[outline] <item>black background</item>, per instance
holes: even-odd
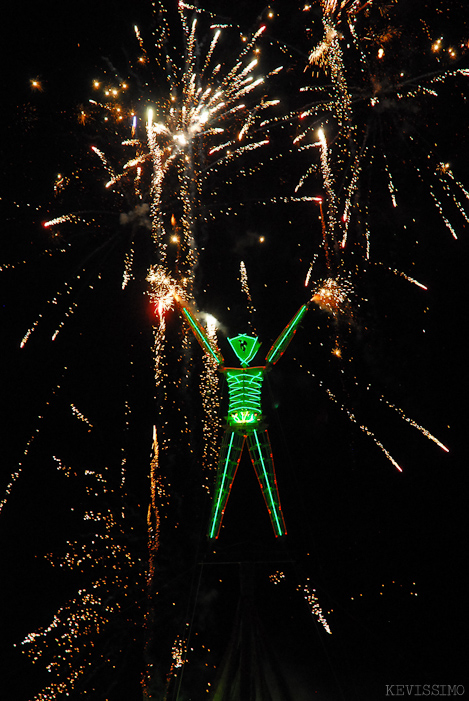
[[[386,684],[464,684],[465,541],[466,339],[466,232],[461,225],[455,242],[435,211],[409,175],[408,189],[401,192],[402,208],[385,229],[373,231],[378,258],[402,270],[412,260],[416,277],[429,286],[426,293],[377,268],[361,279],[362,301],[348,342],[358,376],[374,388],[352,392],[329,357],[334,327],[325,314],[312,308],[284,358],[270,375],[266,402],[280,491],[289,533],[287,544],[274,544],[257,485],[245,455],[231,497],[216,555],[204,544],[199,558],[188,559],[187,571],[203,560],[199,632],[214,644],[215,664],[224,650],[238,594],[239,561],[255,561],[257,610],[295,687],[296,699],[384,699]],[[135,48],[132,26],[150,21],[148,7],[85,3],[9,7],[4,25],[3,125],[2,262],[25,260],[29,263],[2,272],[3,412],[4,437],[2,478],[5,485],[37,425],[41,426],[2,517],[2,672],[8,699],[27,699],[40,689],[43,677],[11,646],[37,627],[46,625],[76,586],[75,577],[52,571],[40,555],[60,548],[80,527],[71,506],[77,508],[75,491],[57,473],[50,457],[57,450],[78,464],[115,463],[119,458],[119,426],[124,398],[129,392],[135,409],[134,463],[143,471],[132,478],[136,495],[144,493],[152,422],[150,327],[146,298],[136,292],[122,299],[111,271],[119,256],[118,245],[102,264],[110,269],[93,298],[81,293],[79,309],[59,340],[52,345],[48,339],[49,316],[23,352],[18,350],[19,340],[75,266],[47,261],[40,252],[46,244],[41,221],[55,214],[51,192],[55,172],[68,169],[81,145],[74,109],[89,98],[91,82],[109,61],[122,66]],[[199,307],[218,316],[234,335],[238,318],[232,308],[238,265],[245,259],[264,352],[304,299],[303,279],[321,232],[316,222],[311,243],[307,206],[256,209],[247,186],[238,194],[246,203],[237,219],[219,219],[220,244],[209,228],[205,298],[199,290]],[[467,105],[443,89],[442,98],[429,112],[422,108],[421,133],[430,146],[438,132],[440,149],[458,177],[467,184]],[[358,421],[368,423],[404,468],[402,475],[327,396],[318,380],[350,399]],[[464,37],[460,3],[449,4],[440,16],[419,2],[412,11],[403,11],[402,22],[440,21],[446,33]],[[294,586],[310,577],[334,634],[329,637],[312,617]],[[448,456],[383,406],[381,393],[450,446]],[[64,417],[67,400],[85,407],[98,427],[90,443]],[[306,48],[299,15],[278,6],[290,18],[277,31],[298,41],[299,54]],[[139,698],[134,674],[110,698]],[[53,399],[52,389],[61,379],[64,365],[71,365],[64,398]],[[417,219],[412,232],[420,244],[408,244],[398,216]],[[259,8],[238,6],[239,21],[247,27]],[[267,575],[278,568],[286,571],[288,583],[270,585]],[[260,189],[264,195],[279,184],[276,173],[269,173]],[[76,265],[85,252],[83,237],[76,236]],[[43,92],[31,91],[30,78],[41,79]],[[128,364],[130,356],[138,368],[130,379]],[[256,244],[257,235],[267,235],[264,249]],[[385,213],[384,195],[374,206]],[[311,369],[316,377],[303,373],[298,364]]]

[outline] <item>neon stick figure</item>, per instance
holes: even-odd
[[[186,306],[181,303],[181,309],[202,349],[216,360],[219,371],[225,375],[228,384],[229,402],[228,413],[218,461],[216,481],[208,534],[209,539],[218,538],[222,520],[245,442],[263,494],[273,528],[276,537],[287,534],[280,502],[269,436],[261,407],[261,389],[266,372],[278,361],[291,341],[294,334],[309,305],[303,304],[273,344],[265,359],[266,364],[262,366],[248,367],[261,345],[257,337],[241,334],[228,340],[233,350],[241,364],[241,368],[225,367],[223,355],[210,341],[204,329]]]

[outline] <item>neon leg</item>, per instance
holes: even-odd
[[[255,430],[247,436],[249,453],[260,484],[265,501],[270,517],[274,532],[276,536],[281,536],[286,534],[285,524],[281,508],[270,442],[267,429],[260,431]]]
[[[223,438],[217,469],[217,475],[210,522],[208,533],[208,538],[213,539],[218,537],[219,531],[228,499],[239,463],[245,438],[244,435],[234,431],[226,431]]]

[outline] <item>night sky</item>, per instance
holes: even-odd
[[[200,454],[202,443],[197,378],[202,369],[201,349],[193,342],[193,371],[168,418],[173,444],[164,464],[173,497],[165,512],[157,563],[160,589],[151,654],[166,672],[174,636],[190,620],[189,660],[170,688],[170,699],[202,699],[228,645],[240,592],[251,602],[262,627],[258,638],[269,641],[295,701],[375,701],[386,698],[386,685],[464,685],[468,690],[465,638],[466,391],[467,223],[454,206],[443,211],[458,232],[455,241],[433,203],[427,171],[428,153],[438,153],[468,188],[467,87],[462,77],[435,87],[440,97],[396,101],[390,96],[370,122],[370,143],[389,154],[399,207],[391,207],[388,187],[375,157],[361,175],[372,227],[372,258],[384,265],[364,266],[345,253],[346,266],[353,272],[352,318],[337,325],[331,316],[312,304],[284,357],[267,376],[264,400],[288,536],[276,542],[247,453],[243,454],[217,545],[209,545],[204,537],[210,506],[201,484]],[[137,281],[121,292],[122,263],[125,247],[116,206],[107,202],[102,171],[89,155],[92,143],[106,151],[106,133],[78,123],[77,114],[93,95],[91,81],[115,70],[123,75],[138,49],[132,26],[151,27],[150,2],[124,7],[87,1],[70,5],[54,1],[29,8],[10,6],[1,41],[4,55],[1,266],[3,455],[1,485],[6,486],[20,461],[24,468],[1,515],[2,694],[13,701],[29,701],[53,678],[15,649],[28,633],[50,624],[53,616],[87,581],[89,570],[71,572],[49,566],[44,554],[65,555],[68,541],[91,539],[81,516],[94,507],[84,470],[107,470],[110,485],[117,486],[123,445],[126,449],[128,530],[123,541],[145,567],[149,456],[156,413],[151,351],[153,314],[144,288],[149,246],[143,242],[136,254]],[[202,251],[194,289],[197,307],[221,320],[220,348],[229,357],[228,337],[246,330],[246,301],[238,281],[241,259],[246,266],[263,355],[325,272],[317,207],[311,203],[273,204],[268,199],[290,195],[312,158],[311,151],[288,155],[296,125],[273,134],[265,159],[283,150],[285,158],[210,194],[233,207],[232,215],[223,209],[196,232]],[[96,658],[72,698],[138,701],[143,660],[142,612],[145,606],[140,574],[130,585],[125,609],[96,645]],[[416,75],[452,65],[421,55],[425,37],[445,36],[445,46],[469,41],[469,22],[464,2],[374,3],[388,7],[402,39],[392,39],[386,69],[377,79],[385,92],[399,66]],[[307,19],[298,4],[285,1],[272,4],[279,16],[268,31],[290,51],[292,65],[272,90],[290,110],[300,109],[299,91],[309,48],[323,35],[318,6]],[[40,223],[74,208],[109,213],[105,226],[65,226],[55,242]],[[71,174],[79,163],[81,174],[65,204],[53,199],[56,172]],[[385,405],[382,396],[450,447],[447,455]],[[333,632],[328,635],[297,590],[308,581]],[[248,32],[265,5],[241,1],[235,19]],[[83,282],[64,303],[46,304],[86,264]],[[375,443],[358,428],[367,424],[404,469],[400,474]],[[307,195],[325,195],[319,168],[307,184]],[[71,302],[77,308],[53,344],[50,337]],[[193,452],[188,452],[181,437],[181,414],[188,416]],[[428,286],[425,292],[387,269],[403,270]],[[168,317],[168,334],[177,341],[179,324],[175,309]],[[24,350],[18,343],[40,314],[42,319]],[[303,284],[310,262],[320,252],[308,291]],[[365,100],[356,87],[354,107],[359,124]],[[331,354],[337,332],[345,345],[341,360]],[[178,353],[167,357],[169,373],[181,371]],[[66,479],[53,456],[59,457],[77,476]],[[221,17],[234,16],[229,3],[214,3]],[[76,420],[69,405],[78,407],[94,427]],[[274,585],[269,577],[281,570],[286,578]],[[455,67],[467,68],[468,54],[459,57]],[[113,495],[106,494],[103,502],[114,509]],[[33,90],[31,80],[41,81],[42,90]],[[364,230],[358,216],[351,228]],[[354,424],[341,404],[357,417]],[[109,577],[104,563],[98,575]]]

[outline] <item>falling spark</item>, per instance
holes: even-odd
[[[241,261],[240,266],[241,288],[247,299],[247,306],[249,314],[249,325],[253,333],[257,335],[255,329],[253,322],[253,316],[256,310],[254,308],[249,286],[248,278],[246,268],[244,261]]]
[[[327,394],[332,401],[346,414],[350,421],[358,426],[362,432],[372,439],[376,446],[379,447],[386,457],[400,473],[402,472],[402,468],[399,464],[376,436],[374,432],[365,425],[358,422],[353,412],[343,405],[339,401],[332,391],[328,388],[325,388]],[[310,371],[309,374],[313,374]]]
[[[311,588],[310,584],[308,582],[302,586],[298,586],[297,590],[302,592],[306,601],[310,607],[312,613],[318,620],[322,625],[328,634],[332,634],[332,632],[319,603],[315,589]]]
[[[202,402],[203,419],[202,424],[203,438],[202,465],[204,473],[204,487],[210,495],[212,491],[213,474],[218,458],[218,440],[221,428],[220,409],[220,393],[218,364],[211,353],[202,353],[203,371],[200,378],[200,391]],[[205,314],[207,337],[214,348],[218,347],[217,334],[218,322],[212,315]]]
[[[91,428],[93,428],[93,426],[89,420],[80,412],[74,404],[71,404],[71,408],[74,415],[81,421],[85,423]]]
[[[448,448],[440,441],[426,429],[420,425],[412,419],[405,415],[404,411],[384,398],[380,399],[388,406],[398,413],[403,419],[405,421],[418,430],[426,437],[437,445],[446,452],[449,452],[449,448]]]

